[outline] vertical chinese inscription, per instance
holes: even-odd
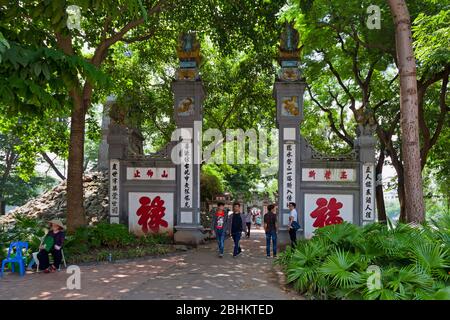
[[[182,143],[181,172],[181,208],[192,208],[192,196],[193,174],[192,170],[193,168],[192,149],[192,145],[189,141],[188,143]]]
[[[283,156],[284,161],[283,168],[284,166],[283,175],[283,191],[284,189],[283,206],[284,208],[288,208],[289,202],[295,202],[296,196],[295,190],[296,186],[295,184],[296,180],[295,178],[296,172],[296,167],[295,158],[296,160],[295,152],[296,152],[295,148],[295,144],[291,143],[285,143],[284,146],[284,158]]]
[[[362,169],[362,191],[363,189],[362,199],[363,207],[362,205],[363,213],[363,220],[369,220],[371,221],[375,219],[374,208],[375,203],[374,202],[374,196],[375,196],[374,192],[375,188],[374,173],[374,165],[369,163],[363,164]]]
[[[110,162],[110,204],[109,202],[110,208],[110,217],[115,217],[119,216],[119,212],[120,190],[120,164],[119,160],[115,159],[111,159]],[[110,221],[116,221],[116,219]]]

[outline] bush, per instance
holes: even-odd
[[[105,222],[101,222],[96,225],[78,228],[74,234],[66,237],[65,246],[68,257],[75,256],[79,259],[84,260],[79,255],[91,256],[90,260],[99,261],[106,261],[110,252],[115,260],[115,252],[121,252],[121,249],[125,249],[131,253],[140,251],[140,246],[151,248],[159,244],[169,244],[173,240],[166,234],[152,234],[141,237],[137,237],[129,232],[127,226],[120,224],[110,224]],[[152,253],[146,249],[145,252]],[[93,256],[98,255],[97,258]]]
[[[311,240],[300,241],[295,250],[289,248],[280,255],[276,262],[284,268],[289,283],[293,284],[295,289],[306,296],[317,299],[450,299],[450,218],[445,218],[418,226],[403,224],[395,226],[376,223],[361,227],[346,223],[324,227],[316,230],[315,235]],[[372,270],[377,268],[381,271],[381,286],[369,287],[367,283],[375,278]]]
[[[103,222],[96,225],[93,231],[93,235],[100,244],[107,247],[114,248],[126,246],[137,242],[135,236],[129,233],[128,229],[125,225],[119,224],[111,224]]]
[[[75,231],[73,235],[67,235],[64,243],[64,247],[69,254],[73,252],[81,253],[87,253],[90,248],[95,248],[100,246],[100,242],[97,239],[93,238],[92,228],[84,226],[79,228]]]
[[[28,216],[20,214],[14,214],[15,223],[12,225],[0,225],[0,261],[6,258],[8,249],[11,242],[20,241],[28,242],[29,246],[28,253],[38,251],[41,239],[46,233],[46,223],[40,219],[32,218]],[[27,263],[30,258],[27,254]]]
[[[80,227],[71,235],[67,235],[64,243],[65,255],[68,260],[72,260],[71,256],[75,257],[77,261],[104,261],[108,260],[110,252],[115,255],[114,251],[121,252],[117,254],[121,257],[131,258],[135,254],[140,257],[141,255],[158,253],[165,251],[156,245],[161,244],[169,244],[173,240],[166,234],[153,234],[142,237],[137,237],[129,233],[128,229],[125,225],[119,224],[112,224],[101,222],[96,225]],[[41,240],[47,231],[45,222],[41,220],[23,215],[15,215],[15,224],[11,226],[0,225],[0,261],[6,258],[8,248],[10,243],[14,241],[28,241],[29,247],[27,258],[30,259],[31,253],[38,251]],[[122,253],[129,252],[129,254]]]
[[[152,234],[144,236],[138,238],[139,243],[145,245],[165,244],[171,244],[172,242],[172,238],[168,236],[169,235],[165,233],[161,233],[159,234]]]

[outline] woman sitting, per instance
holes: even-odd
[[[65,238],[64,229],[63,223],[59,220],[52,220],[49,222],[51,230],[48,232],[39,248],[40,250],[36,257],[39,261],[39,270],[43,270],[45,274],[58,270],[62,260],[62,256],[61,249]],[[51,253],[53,257],[54,263],[50,266],[49,257],[49,253]]]

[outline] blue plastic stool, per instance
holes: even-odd
[[[4,268],[7,263],[11,263],[11,271],[15,273],[15,268],[14,263],[18,263],[19,265],[19,272],[20,276],[24,276],[25,272],[25,266],[24,257],[22,253],[22,249],[28,250],[28,242],[22,242],[18,241],[20,242],[12,242],[9,247],[8,251],[7,258],[2,261],[2,264],[0,273],[0,277],[3,277]],[[14,247],[16,252],[15,257],[11,257],[11,252],[12,254]]]

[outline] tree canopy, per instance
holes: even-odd
[[[384,165],[392,165],[395,169],[402,219],[406,220],[405,201],[405,172],[400,121],[400,88],[397,53],[395,49],[395,26],[387,1],[268,0],[153,0],[105,1],[97,0],[25,1],[0,0],[0,133],[14,139],[13,152],[18,155],[15,164],[18,177],[24,181],[35,175],[34,169],[39,158],[51,164],[50,153],[68,162],[68,174],[57,174],[61,179],[68,178],[68,224],[70,231],[84,224],[81,174],[92,165],[99,142],[98,105],[105,102],[107,96],[114,95],[118,106],[126,111],[128,123],[141,129],[148,142],[146,151],[156,151],[168,141],[175,126],[173,119],[173,99],[170,87],[178,63],[175,49],[179,32],[195,31],[200,41],[202,58],[200,72],[207,94],[204,104],[204,129],[217,128],[224,134],[227,129],[267,131],[275,128],[275,103],[271,92],[277,68],[275,61],[281,25],[286,21],[293,22],[300,33],[301,57],[301,71],[307,82],[305,97],[305,119],[301,126],[302,133],[315,148],[326,153],[345,153],[353,149],[358,112],[369,110],[376,122],[377,152],[377,174],[382,174]],[[421,165],[424,175],[436,181],[436,189],[448,199],[449,157],[445,143],[448,138],[448,81],[450,70],[450,7],[446,1],[408,1],[417,71],[417,87]],[[203,187],[208,196],[227,190],[239,197],[250,197],[260,184],[272,185],[276,174],[265,174],[260,163],[239,166],[203,164]],[[379,6],[381,15],[381,29],[368,28],[368,7],[372,5]],[[66,8],[71,5],[79,6],[81,15],[80,28],[69,28],[67,23],[71,18]],[[385,216],[383,188],[377,187],[377,204],[380,217]],[[7,171],[4,161],[0,166],[3,174]],[[205,190],[210,183],[216,187]],[[2,142],[2,152],[8,148]]]

